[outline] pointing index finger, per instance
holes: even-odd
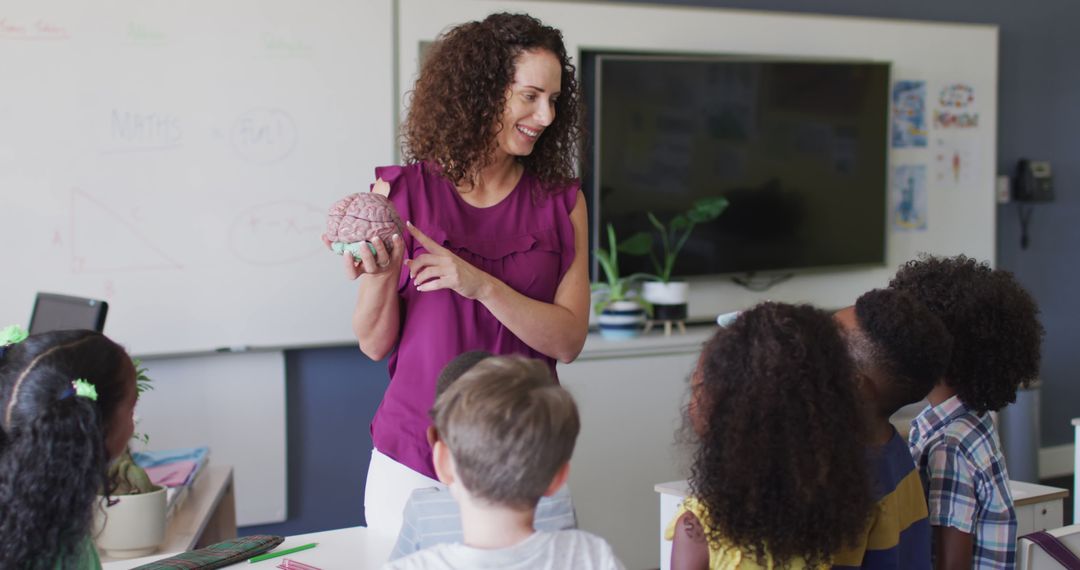
[[[406,224],[407,229],[415,239],[431,253],[442,251],[444,248],[426,235],[418,228],[409,221],[407,221]]]

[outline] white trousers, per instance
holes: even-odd
[[[373,448],[366,481],[364,497],[365,519],[368,528],[381,535],[393,538],[399,535],[403,519],[403,509],[412,492],[416,489],[441,485],[437,481],[417,472],[406,466],[397,462]]]

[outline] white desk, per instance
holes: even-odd
[[[252,564],[246,561],[229,566],[229,568],[250,568],[254,570],[266,570],[274,568],[286,558],[315,566],[323,570],[350,569],[376,570],[387,561],[393,548],[393,539],[374,533],[369,533],[366,527],[353,527],[289,537],[274,550],[281,550],[312,543],[319,543],[315,548]],[[155,556],[103,564],[103,570],[128,570],[137,566],[165,558],[165,554]]]
[[[1069,490],[1017,481],[1009,481],[1018,520],[1018,536],[1039,530],[1058,528],[1063,525],[1063,501],[1068,495]],[[656,484],[655,491],[660,494],[660,548],[661,552],[660,569],[666,570],[670,569],[671,543],[663,539],[664,530],[674,516],[679,504],[688,493],[688,484],[685,480]]]

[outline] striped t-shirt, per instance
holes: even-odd
[[[834,559],[834,568],[861,568],[865,569],[918,570],[931,568],[930,548],[931,540],[927,505],[921,480],[913,462],[907,445],[896,431],[884,446],[869,450],[870,474],[874,476],[876,504],[864,537],[856,547],[843,550]]]
[[[441,485],[414,490],[404,508],[402,527],[390,559],[394,560],[437,544],[448,543],[460,543],[464,541],[460,507],[451,495],[447,487]],[[564,485],[551,497],[542,497],[537,506],[533,526],[539,531],[553,531],[575,529],[577,525],[572,500],[568,486]]]

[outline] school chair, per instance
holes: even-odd
[[[1019,537],[1017,553],[1017,570],[1080,570],[1080,525],[1072,525],[1051,530],[1041,532],[1044,536],[1048,535],[1058,540],[1038,538],[1039,532]],[[1039,544],[1050,542],[1045,546]]]

